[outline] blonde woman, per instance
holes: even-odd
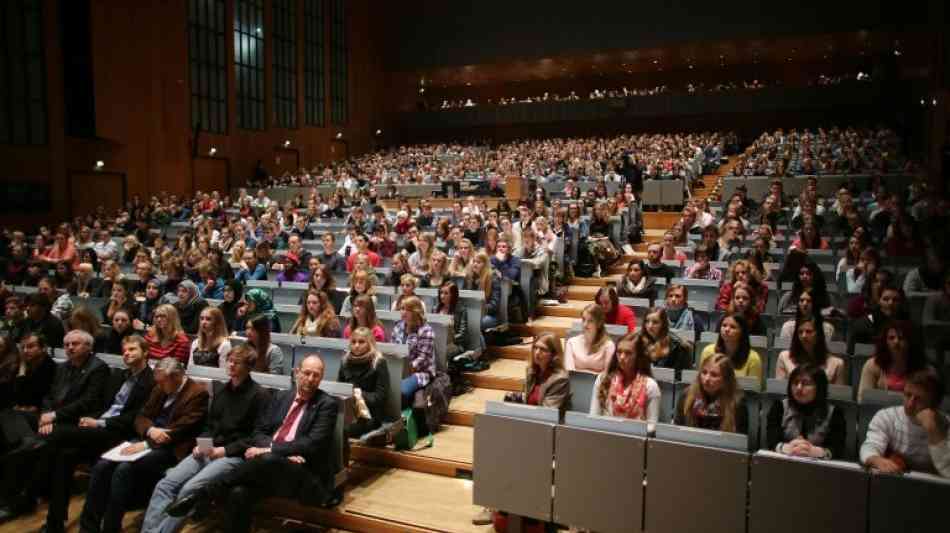
[[[497,318],[501,299],[501,282],[493,272],[488,255],[483,252],[479,252],[474,257],[469,265],[465,276],[464,289],[469,290],[481,290],[485,295],[481,325],[481,332],[498,326],[500,322]]]
[[[431,254],[429,272],[421,278],[420,286],[424,288],[439,288],[445,281],[449,279],[448,259],[444,252],[436,250]]]
[[[241,263],[243,259],[246,248],[246,244],[242,241],[238,241],[233,244],[231,248],[230,257],[229,261],[232,263]]]
[[[455,252],[449,264],[449,274],[452,276],[466,276],[468,268],[474,254],[474,248],[472,243],[469,239],[463,238],[456,243]]]
[[[189,366],[198,365],[225,368],[227,356],[231,349],[227,328],[223,314],[220,309],[213,307],[206,307],[200,312],[198,333],[191,345],[189,360]]]
[[[291,329],[290,333],[294,335],[339,338],[341,331],[341,326],[332,306],[329,302],[327,295],[323,291],[310,290],[297,318]]]
[[[695,380],[688,389],[686,395],[681,396],[675,411],[674,424],[711,430],[746,434],[748,430],[748,415],[743,394],[737,383],[736,375],[728,355],[717,353],[702,362]]]
[[[409,258],[409,262],[410,272],[417,277],[421,277],[428,273],[432,254],[435,249],[435,235],[430,232],[425,232],[418,237],[416,245],[416,250]]]
[[[590,409],[590,414],[623,418],[654,423],[658,422],[661,394],[658,384],[652,377],[650,357],[648,353],[649,341],[645,336],[639,333],[627,333],[617,344],[616,351],[605,370],[597,376],[593,388]]]
[[[398,311],[403,300],[409,297],[417,297],[414,291],[419,285],[419,279],[411,274],[404,274],[400,280],[399,295],[395,298],[391,308],[394,311]],[[423,309],[426,310],[425,305],[423,301]]]
[[[595,373],[599,373],[604,371],[615,351],[615,345],[606,332],[604,309],[595,303],[587,306],[582,313],[582,333],[567,340],[565,347],[565,368],[569,370],[580,370]]]
[[[150,360],[159,360],[169,357],[174,357],[187,366],[189,359],[190,343],[188,337],[182,328],[177,310],[173,305],[163,304],[157,308],[153,316],[154,324],[149,330],[145,338],[148,345],[148,355]]]
[[[342,305],[340,314],[344,315],[352,313],[352,307],[355,300],[358,296],[364,295],[368,296],[372,299],[374,307],[377,305],[377,299],[375,295],[376,276],[365,270],[356,270],[351,277],[350,282],[350,290]]]
[[[533,223],[538,242],[541,245],[546,249],[549,254],[554,254],[557,238],[556,234],[553,232],[547,219],[548,218],[541,217],[534,219]]]
[[[371,330],[365,327],[357,327],[350,335],[349,347],[342,360],[337,378],[338,382],[352,384],[357,406],[356,420],[346,429],[348,438],[358,438],[382,425],[389,388],[389,375],[387,363],[376,345],[376,341]]]

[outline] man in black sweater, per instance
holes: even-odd
[[[645,275],[652,278],[665,278],[668,285],[675,274],[672,268],[661,261],[662,253],[662,246],[658,243],[652,243],[648,246],[647,253],[647,259],[640,262]]]
[[[166,473],[164,478],[157,484],[151,497],[142,527],[142,533],[154,533],[180,530],[185,517],[173,517],[165,513],[166,507],[177,498],[185,498],[214,480],[237,468],[245,462],[244,456],[257,419],[267,407],[270,397],[268,391],[252,380],[250,373],[255,365],[257,353],[247,345],[233,347],[227,357],[227,373],[230,381],[223,383],[215,383],[215,390],[209,412],[207,429],[201,438],[211,438],[210,448],[199,444],[191,454]]]
[[[305,358],[295,371],[296,387],[275,394],[268,407],[259,420],[244,456],[246,461],[237,468],[187,497],[179,498],[165,510],[171,516],[185,516],[197,506],[205,504],[214,496],[226,496],[226,522],[224,530],[233,533],[250,532],[254,506],[266,497],[294,498],[308,505],[324,505],[332,498],[334,487],[330,457],[338,408],[337,400],[318,388],[324,374],[324,364],[318,355],[314,354]]]

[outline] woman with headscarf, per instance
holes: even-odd
[[[244,284],[237,280],[231,280],[225,283],[223,294],[224,296],[222,303],[218,306],[224,316],[226,326],[229,332],[236,331],[236,327],[238,319],[238,311],[243,303]]]
[[[259,316],[265,316],[270,322],[271,326],[270,331],[277,334],[281,331],[279,322],[270,294],[263,289],[254,287],[246,291],[245,296],[245,305],[241,308],[244,312],[239,312],[235,330],[240,331],[246,330],[247,323]]]
[[[199,296],[197,285],[190,280],[186,279],[179,283],[177,290],[178,301],[175,306],[178,313],[183,330],[190,335],[195,335],[198,330],[200,312],[209,305],[204,299]]]

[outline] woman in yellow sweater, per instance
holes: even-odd
[[[751,348],[748,327],[744,318],[739,315],[726,315],[721,320],[719,326],[719,335],[716,343],[706,346],[701,355],[701,362],[716,353],[723,353],[729,357],[735,370],[735,376],[753,376],[763,380],[762,360],[759,354]]]

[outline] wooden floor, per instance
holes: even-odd
[[[254,531],[258,533],[274,533],[295,530],[332,533],[349,533],[344,530],[336,529],[325,529],[313,524],[305,524],[298,522],[292,522],[261,516],[256,519]],[[29,533],[38,531],[44,525],[47,507],[45,501],[38,506],[36,512],[28,516],[0,525],[0,533]],[[223,531],[224,527],[221,515],[213,513],[208,519],[200,523],[188,523],[182,531],[186,533],[209,533]],[[68,533],[79,533],[79,519],[85,499],[81,494],[72,498],[69,509],[69,520],[66,525]],[[139,510],[126,514],[123,524],[123,533],[136,533],[140,531],[142,521],[144,517],[144,510]]]

